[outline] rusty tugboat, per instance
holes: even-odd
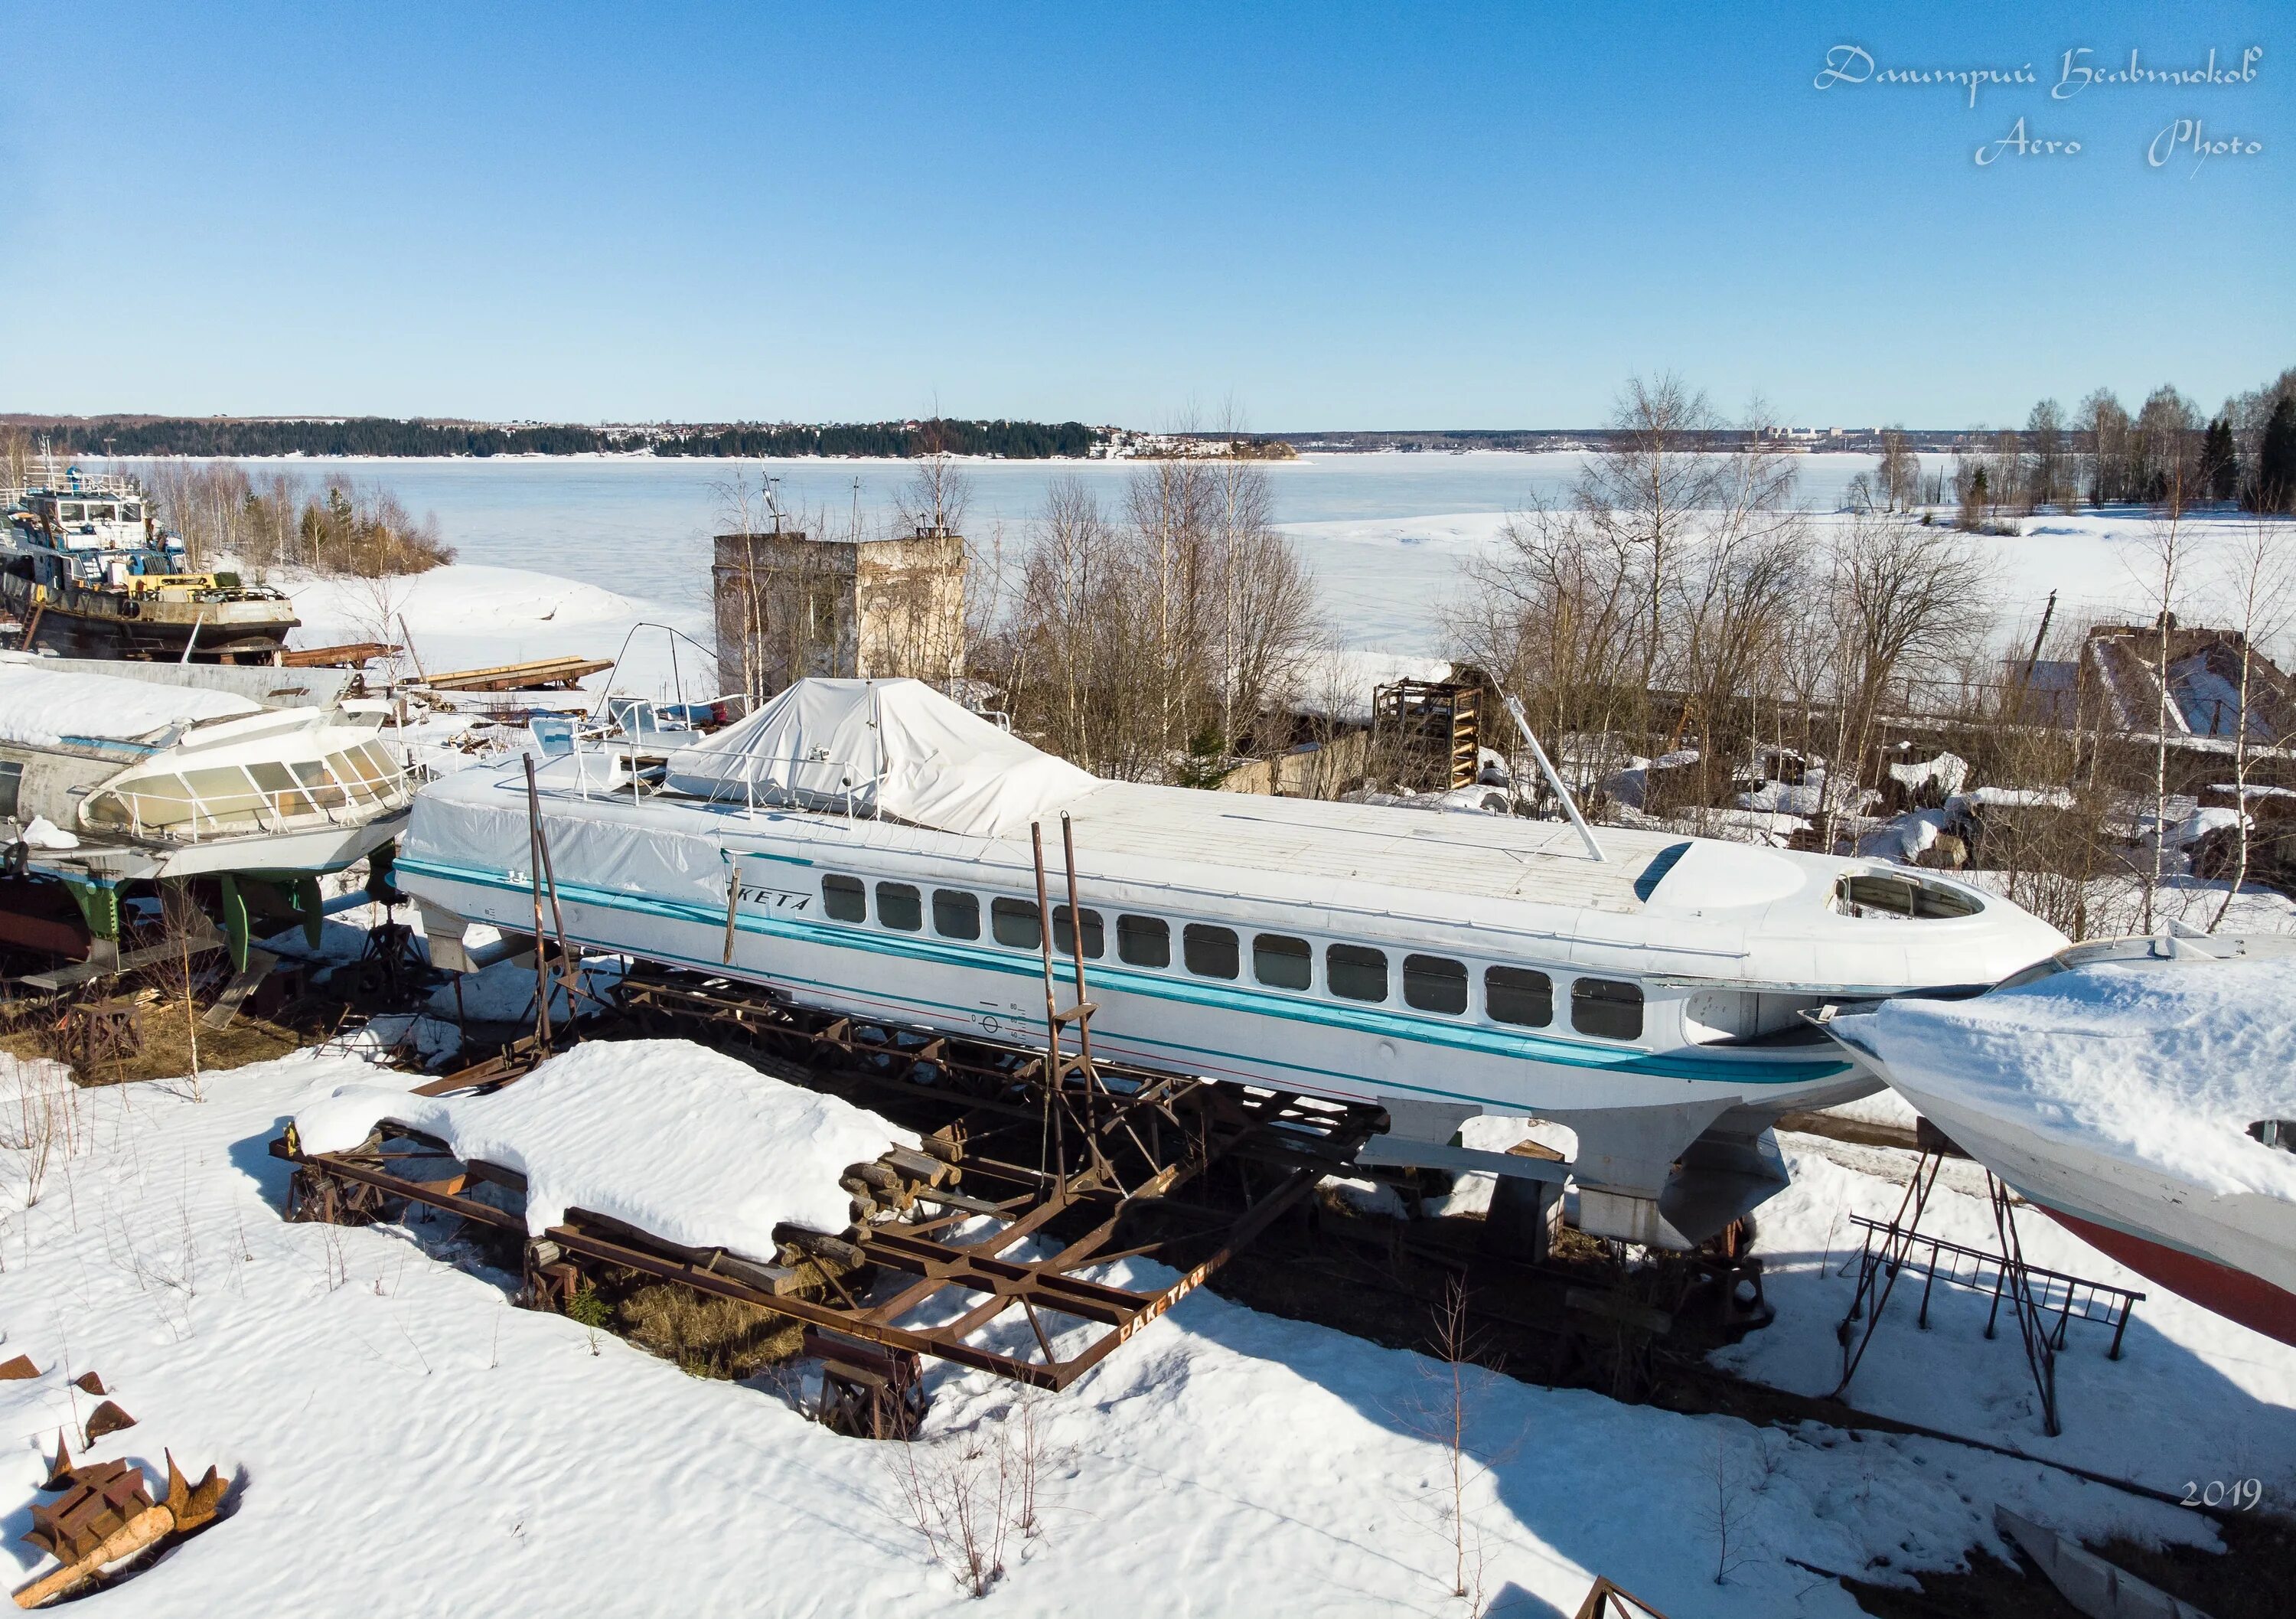
[[[126,481],[85,475],[74,468],[40,486],[7,492],[4,544],[0,544],[0,604],[21,628],[20,646],[69,656],[243,664],[274,664],[298,622],[288,597],[270,588],[245,583],[235,573],[193,571],[179,537],[159,527],[148,497]]]

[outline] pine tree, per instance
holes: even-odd
[[[2219,500],[2231,500],[2238,491],[2239,475],[2237,451],[2228,418],[2219,415],[2209,424],[2203,440],[2200,469],[2200,483],[2210,497]]]
[[[1190,740],[1186,757],[1180,761],[1175,777],[1179,785],[1207,790],[1217,788],[1230,772],[1226,741],[1219,736],[1214,725],[1208,719]]]
[[[1963,486],[1958,527],[1972,532],[1981,531],[1988,495],[1988,482],[1987,472],[1983,467],[1977,467]]]
[[[2259,508],[2266,512],[2286,513],[2296,509],[2296,393],[2282,393],[2264,429],[2259,457],[2257,492]]]

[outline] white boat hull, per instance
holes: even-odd
[[[2025,1198],[2110,1256],[2184,1297],[2285,1343],[2296,1344],[2296,1204],[2255,1193],[2218,1193],[2157,1168],[2040,1130],[2034,1123],[1903,1081],[1882,1066],[1884,1078],[1955,1144]],[[1860,1053],[1881,1068],[1881,1060],[1860,1047]]]
[[[1563,1117],[1572,1113],[1739,1104],[1775,1114],[1874,1089],[1874,1079],[1825,1047],[1776,1052],[1658,1052],[1531,1033],[1509,1034],[1382,1009],[1351,1010],[1255,988],[1087,963],[1095,1048],[1114,1061],[1351,1101],[1417,1101],[1485,1113]],[[1037,953],[773,917],[747,904],[737,912],[730,960],[724,916],[652,899],[599,893],[562,875],[557,887],[570,940],[592,949],[716,972],[771,988],[800,1004],[944,1033],[1040,1044],[1046,1031],[1042,968]],[[428,903],[510,932],[532,932],[532,892],[522,881],[447,874],[436,861],[401,857],[399,880]],[[1060,959],[1054,972],[1063,1001],[1074,996],[1072,967]]]

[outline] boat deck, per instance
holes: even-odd
[[[1081,863],[1099,857],[1128,855],[1201,863],[1303,878],[1377,884],[1634,914],[1644,908],[1637,885],[1660,852],[1685,842],[1678,835],[1604,826],[1595,835],[1609,859],[1594,861],[1572,826],[1559,822],[1116,784],[1090,793],[1070,806]]]

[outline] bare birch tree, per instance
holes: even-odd
[[[972,481],[955,457],[945,448],[938,419],[927,423],[922,431],[924,447],[905,490],[898,497],[898,516],[912,533],[943,535],[961,532],[972,496]]]
[[[2210,924],[2211,932],[2222,926],[2251,867],[2253,835],[2250,788],[2257,745],[2285,746],[2290,739],[2272,719],[2273,710],[2258,701],[2258,642],[2286,632],[2296,596],[2296,555],[2292,555],[2287,526],[2260,514],[2249,523],[2231,558],[2229,598],[2241,636],[2236,682],[2233,771],[2236,844],[2234,866],[2225,895]]]
[[[1632,378],[1614,403],[1607,442],[1585,465],[1573,493],[1574,505],[1582,519],[1607,538],[1613,552],[1637,559],[1645,620],[1639,637],[1644,688],[1653,683],[1662,640],[1666,581],[1676,564],[1677,553],[1697,537],[1693,514],[1714,504],[1724,473],[1715,458],[1705,454],[1704,436],[1718,424],[1706,397],[1670,374],[1653,379]]]
[[[1892,514],[1856,515],[1837,530],[1831,550],[1828,607],[1833,616],[1838,724],[1824,807],[1825,847],[1833,847],[1833,819],[1843,805],[1835,785],[1844,766],[1850,787],[1864,781],[1881,722],[1891,700],[1910,697],[1910,683],[1953,659],[1989,624],[1990,574],[1982,555],[1967,537],[1946,527],[1921,524]]]
[[[2169,720],[2174,701],[2171,657],[2177,593],[2182,588],[2186,544],[2183,528],[2182,488],[2180,480],[2170,488],[2169,499],[2159,508],[2144,538],[2158,584],[2155,591],[2157,651],[2155,669],[2152,849],[2142,894],[2140,932],[2150,934],[2154,929],[2157,894],[2164,877],[2169,830],[2167,825]]]
[[[1193,741],[1213,735],[1224,758],[1246,733],[1259,728],[1294,692],[1316,638],[1315,582],[1288,541],[1267,522],[1271,505],[1257,467],[1244,466],[1232,507],[1204,464],[1160,460],[1134,473],[1119,522],[1080,480],[1056,481],[1033,526],[1033,544],[1021,568],[1013,614],[992,652],[1020,727],[1097,773],[1126,779],[1170,779]]]

